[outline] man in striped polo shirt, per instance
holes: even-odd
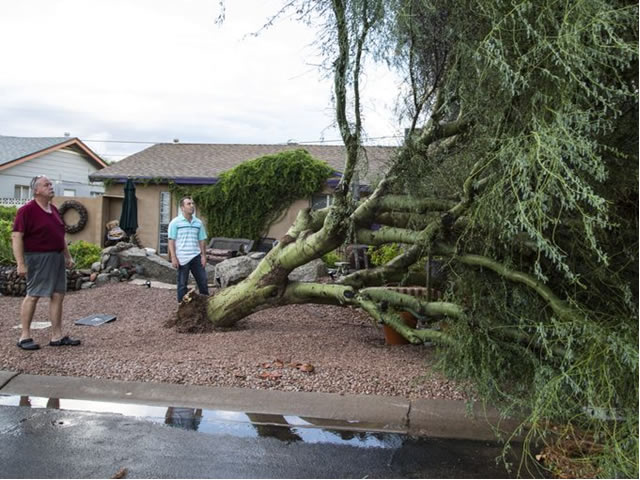
[[[170,222],[168,230],[168,245],[172,265],[178,269],[177,278],[177,293],[178,303],[182,300],[187,291],[189,272],[193,274],[200,294],[209,295],[205,268],[206,264],[206,232],[203,224],[195,215],[195,205],[191,197],[183,197],[180,201],[180,208],[182,213]]]

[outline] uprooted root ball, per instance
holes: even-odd
[[[179,333],[204,333],[212,331],[214,328],[212,322],[208,319],[207,314],[208,296],[199,294],[192,290],[185,295],[183,302],[180,302],[177,312],[165,322],[164,327],[169,328],[174,328]]]

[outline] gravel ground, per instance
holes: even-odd
[[[33,337],[43,348],[30,353],[17,348],[19,313],[22,298],[0,296],[0,369],[35,374],[87,377],[108,379],[293,391],[406,396],[411,398],[467,399],[460,386],[431,371],[429,365],[434,359],[433,347],[407,345],[385,346],[382,330],[371,323],[368,316],[354,309],[315,305],[294,305],[258,312],[240,321],[233,329],[201,334],[181,334],[162,326],[177,309],[174,290],[147,288],[129,283],[119,283],[67,294],[64,303],[64,332],[83,341],[80,347],[48,347],[50,328],[32,330]],[[99,326],[75,326],[73,321],[98,312],[118,315],[116,321]],[[33,322],[48,321],[48,299],[40,299]]]

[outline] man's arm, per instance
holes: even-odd
[[[203,268],[206,267],[207,262],[206,251],[206,241],[204,240],[199,241],[199,242],[201,254],[201,261]]]
[[[170,253],[170,260],[175,269],[179,267],[179,263],[176,255],[175,240],[170,238],[168,240],[169,255]]]
[[[17,272],[19,276],[25,276],[27,272],[27,268],[24,259],[24,249],[23,232],[15,231],[12,234],[12,246],[13,254],[17,264]]]
[[[64,251],[63,250],[65,260],[65,264],[66,268],[70,269],[74,266],[75,262],[70,253],[67,244],[65,244]]]

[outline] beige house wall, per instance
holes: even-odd
[[[310,204],[309,199],[301,199],[296,201],[285,211],[281,217],[271,224],[271,225],[266,236],[277,239],[278,240],[284,236],[295,220],[298,213],[301,209],[308,208]]]
[[[67,241],[75,242],[79,240],[83,240],[103,246],[106,231],[105,224],[112,220],[119,220],[124,196],[124,184],[114,184],[106,186],[104,196],[91,198],[81,197],[74,198],[86,207],[89,213],[87,225],[82,231],[75,234],[67,234]],[[160,192],[169,192],[169,186],[165,185],[136,185],[136,194],[138,210],[138,236],[143,246],[158,249],[160,220]],[[293,223],[299,211],[310,206],[310,199],[301,199],[296,201],[271,225],[266,236],[277,239],[282,238]],[[75,210],[68,210],[65,215],[65,223],[72,224],[77,222],[78,216]],[[177,199],[172,194],[170,215],[173,219],[178,213]],[[217,235],[213,232],[208,232],[210,238]],[[323,193],[332,193],[327,188]],[[63,200],[59,198],[57,204],[61,204]]]
[[[58,197],[53,202],[59,207],[67,200],[73,200],[78,202],[84,206],[87,210],[87,225],[79,232],[72,234],[67,233],[65,236],[66,241],[74,243],[81,240],[101,245],[100,240],[102,233],[101,224],[102,226],[104,215],[103,208],[103,201],[102,197]],[[75,225],[79,220],[79,213],[74,209],[68,209],[63,216],[66,225]]]
[[[161,192],[169,192],[169,187],[166,185],[136,185],[136,193],[138,213],[138,237],[143,246],[158,249],[159,237],[160,215],[160,196]],[[109,220],[119,219],[122,207],[122,199],[117,199],[113,198],[106,203],[109,203]],[[124,198],[124,184],[114,184],[107,187],[105,193],[106,198],[111,195]],[[171,218],[177,215],[176,201],[172,195],[171,206]]]
[[[280,238],[284,236],[295,220],[299,211],[303,209],[311,207],[311,202],[309,198],[306,199],[301,199],[297,200],[285,211],[281,217],[272,223],[266,236],[279,240]],[[326,186],[320,193],[329,195],[333,194],[333,190]]]

